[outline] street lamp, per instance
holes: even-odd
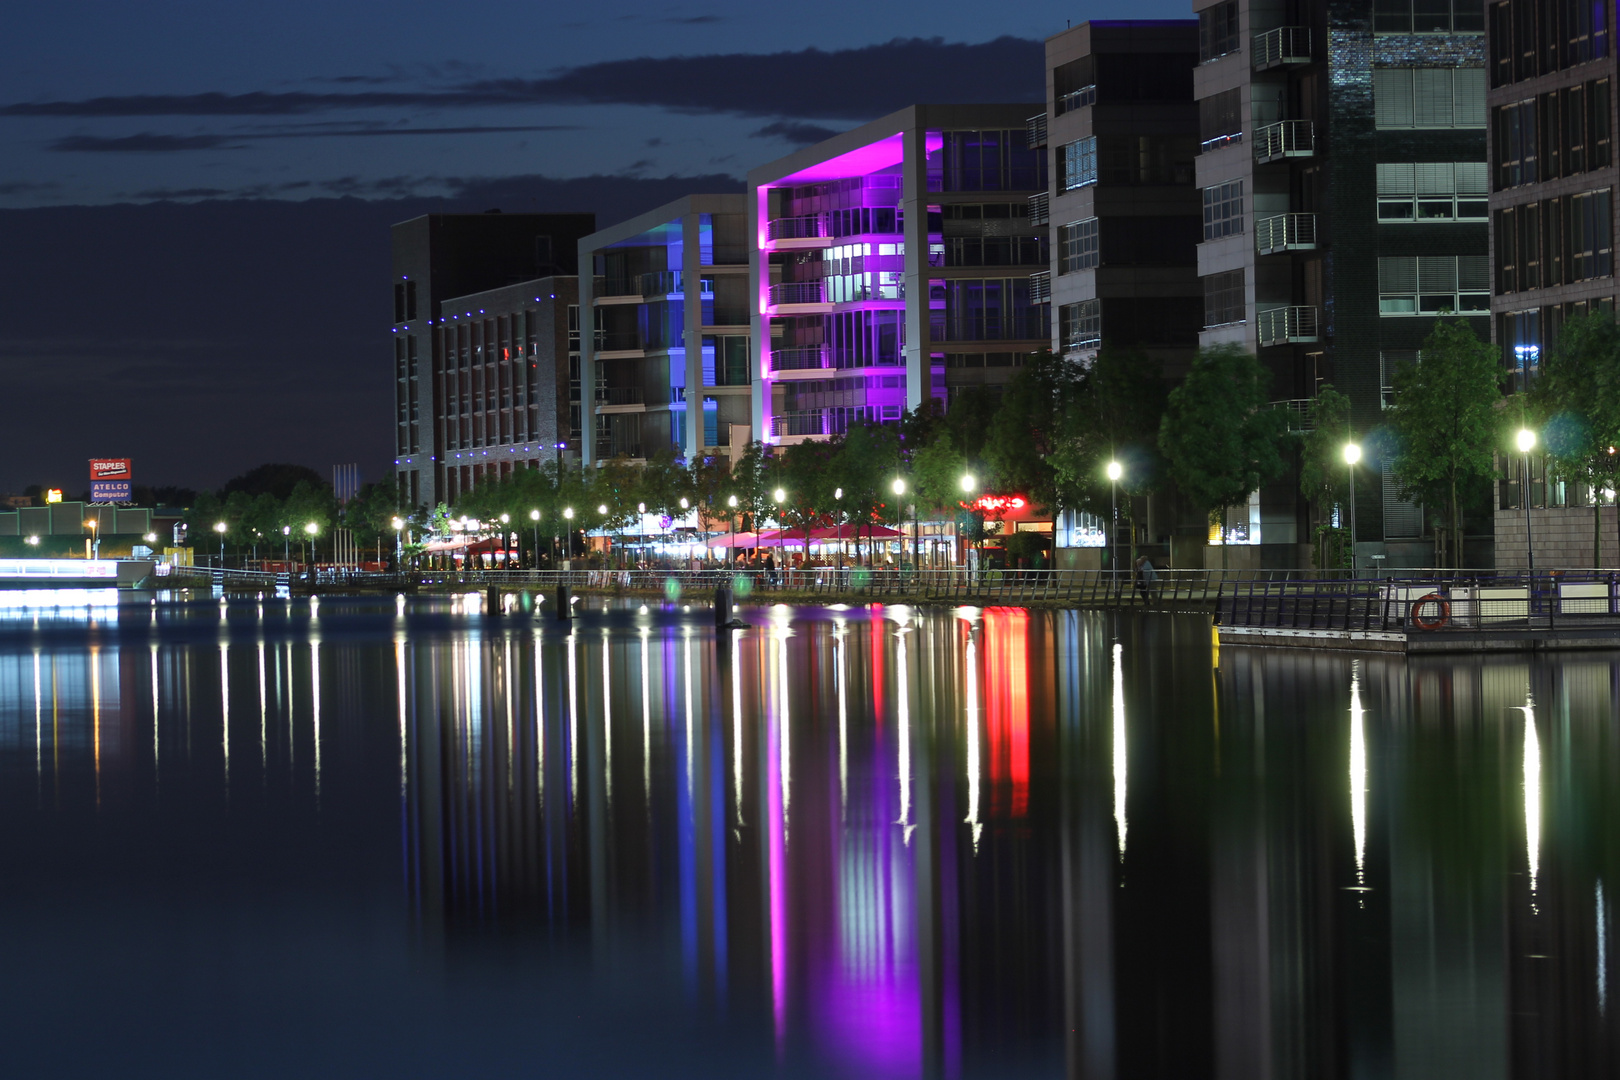
[[[959,486],[964,495],[970,497],[977,492],[978,484],[977,478],[971,472],[960,477]],[[954,524],[957,530],[957,542],[960,546],[960,538],[959,517]],[[966,563],[966,554],[964,550],[963,559]]]
[[[569,524],[565,528],[565,532],[570,542],[566,554],[569,559],[571,559],[572,551],[572,542],[571,523],[574,517],[574,512],[572,507],[565,507],[563,516]]]
[[[284,525],[282,529],[284,540],[284,563],[290,563],[290,534],[292,530],[290,526]]]
[[[224,539],[228,527],[226,522],[215,522],[214,529],[219,535],[220,555],[220,567],[223,568],[224,558]]]
[[[305,523],[304,530],[309,539],[309,557],[308,561],[312,562],[315,555],[314,548],[314,539],[318,530],[317,524],[313,522]]]
[[[1536,445],[1537,438],[1535,433],[1526,428],[1522,428],[1517,432],[1516,443],[1522,457],[1523,477],[1521,488],[1521,501],[1524,509],[1527,549],[1527,567],[1530,574],[1534,575],[1533,544],[1531,530],[1529,453]]]
[[[534,544],[535,569],[539,569],[538,529],[538,525],[541,515],[539,509],[531,509],[529,516],[532,523]]]
[[[920,551],[919,528],[915,495],[912,502],[913,508],[913,571],[919,569],[919,555]],[[906,494],[907,486],[904,478],[896,478],[891,486],[897,497],[902,497]]]
[[[396,532],[396,571],[402,570],[402,533],[405,523],[400,517],[396,516],[391,519],[391,523]]]
[[[842,534],[843,516],[841,504],[843,493],[842,487],[837,487],[834,494],[835,499],[839,504],[836,516],[837,520],[836,533],[838,549],[838,569],[842,573],[844,562],[844,548]]]
[[[91,530],[92,536],[92,558],[99,558],[99,535],[97,531],[99,527],[99,520],[95,518],[85,520],[84,525]]]
[[[738,501],[736,495],[730,495],[727,501],[729,511],[728,516],[728,524],[730,528],[731,540],[728,556],[730,566],[734,569],[736,564],[735,549],[736,519],[735,511],[738,505]]]
[[[1348,468],[1350,488],[1350,548],[1352,577],[1357,568],[1356,545],[1357,541],[1356,510],[1355,467],[1361,459],[1362,453],[1360,446],[1352,441],[1343,447],[1343,456]]]
[[[1110,481],[1111,489],[1111,512],[1109,536],[1109,567],[1111,571],[1117,571],[1117,486],[1124,470],[1118,461],[1110,461],[1105,470]]]

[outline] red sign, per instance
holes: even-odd
[[[132,479],[132,466],[131,459],[89,459],[91,481],[120,479],[125,480]]]
[[[1021,495],[997,495],[987,494],[981,496],[972,504],[972,508],[983,512],[992,514],[1023,510],[1029,505],[1027,499]]]

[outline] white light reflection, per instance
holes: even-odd
[[[154,783],[158,779],[159,753],[159,677],[158,646],[154,643],[149,647],[152,706],[153,757],[154,769]],[[39,768],[38,751],[39,726],[38,721],[38,659],[36,654],[36,772]]]
[[[730,646],[732,654],[731,663],[733,713],[733,749],[734,795],[736,825],[740,828],[745,824],[743,816],[744,781],[743,758],[743,738],[740,675],[740,654],[739,635],[731,635]]]
[[[399,738],[399,747],[400,793],[402,816],[405,811],[408,801],[407,734],[406,689],[404,641],[403,635],[395,635],[396,686]]]
[[[93,725],[95,782],[96,805],[99,810],[101,802],[101,782],[100,761],[101,739],[101,711],[100,662],[99,648],[92,647],[90,651],[90,663]]]
[[[900,818],[899,823],[903,828],[903,841],[908,847],[915,825],[910,821],[912,770],[910,740],[910,726],[908,688],[908,671],[906,641],[905,636],[898,636],[896,642],[896,662],[895,681],[897,692],[899,756]]]
[[[784,620],[777,628],[778,651],[777,676],[778,681],[779,749],[779,763],[781,782],[783,843],[786,847],[790,818],[791,788],[790,753],[791,731],[789,720],[788,643],[789,632]]]
[[[311,641],[312,728],[314,748],[314,782],[315,794],[318,804],[321,792],[322,766],[321,743],[321,695],[319,653],[319,641]],[[311,610],[313,615],[317,600],[311,597]]]
[[[543,720],[543,688],[542,633],[535,629],[533,648],[535,726],[537,810],[544,812],[545,771],[544,762],[545,734]]]
[[[685,714],[685,748],[686,790],[690,801],[693,790],[693,697],[692,674],[692,644],[690,627],[683,627],[684,696]]]
[[[1127,840],[1126,799],[1127,789],[1127,762],[1128,754],[1122,666],[1122,644],[1116,643],[1113,647],[1113,771],[1115,804],[1114,808],[1120,858],[1124,858]]]
[[[1597,992],[1600,1015],[1606,1015],[1607,991],[1607,924],[1603,882],[1599,878],[1596,883],[1595,895],[1597,956],[1596,963]]]
[[[610,641],[608,631],[604,629],[601,642],[602,658],[604,764],[604,787],[607,810],[611,816],[613,794],[612,787],[612,726]]]
[[[839,742],[840,822],[845,822],[847,815],[847,784],[848,774],[847,737],[847,658],[845,621],[838,617],[835,621],[834,646],[834,664],[838,698]]]
[[[1361,701],[1359,682],[1359,660],[1353,660],[1350,696],[1351,729],[1350,734],[1349,777],[1356,866],[1356,888],[1365,888],[1366,816],[1367,770],[1364,725],[1364,711]]]
[[[220,649],[223,771],[226,798],[229,799],[230,763],[230,750],[229,725],[230,721],[229,702],[230,691],[228,661],[228,646],[222,642]]]
[[[568,743],[567,750],[570,778],[569,805],[577,805],[578,796],[577,709],[578,691],[577,682],[576,636],[570,632],[567,636],[568,683]]]
[[[1532,910],[1535,911],[1539,869],[1540,807],[1540,762],[1539,743],[1535,726],[1533,698],[1527,694],[1527,703],[1522,709],[1525,719],[1525,729],[1523,759],[1523,783],[1527,854]]]
[[[262,772],[267,764],[266,756],[267,678],[265,645],[262,638],[257,647],[259,701],[260,709],[260,734],[261,766]]]
[[[977,652],[976,639],[970,628],[965,655],[966,689],[965,693],[966,763],[968,790],[968,814],[965,820],[971,827],[972,843],[976,854],[983,828],[981,817],[981,762],[979,694],[977,670]]]
[[[650,785],[650,688],[649,643],[650,628],[643,626],[640,631],[642,709],[643,713],[643,764],[644,796],[647,802],[649,816],[651,812]]]
[[[40,652],[36,650],[33,655],[35,714],[36,769],[36,783],[37,789],[42,780],[42,684],[40,666]],[[153,646],[154,724],[154,747],[156,727],[156,646]]]

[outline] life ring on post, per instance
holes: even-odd
[[[1430,631],[1438,630],[1448,625],[1450,613],[1449,600],[1437,593],[1432,592],[1413,602],[1410,615],[1410,622],[1421,630]],[[1426,617],[1423,612],[1424,607],[1432,602],[1436,606],[1436,615]]]

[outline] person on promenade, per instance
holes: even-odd
[[[1144,553],[1135,561],[1135,570],[1136,588],[1144,602],[1152,599],[1153,591],[1156,581],[1156,573],[1149,557]]]

